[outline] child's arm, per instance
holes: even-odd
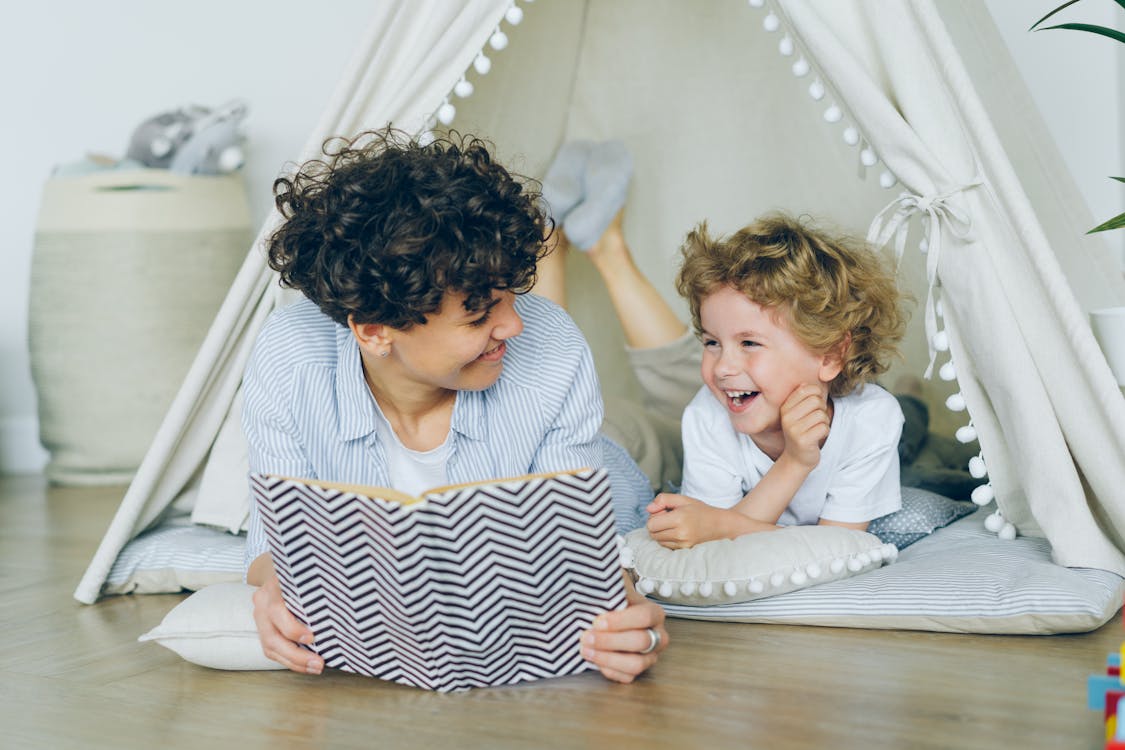
[[[781,424],[785,447],[762,479],[733,508],[740,513],[757,521],[775,524],[820,460],[820,446],[828,437],[831,419],[828,408],[826,388],[820,384],[805,384],[794,389],[781,408]]]
[[[673,549],[687,548],[703,542],[719,539],[732,539],[745,534],[776,529],[776,525],[758,521],[734,510],[716,507],[684,495],[661,493],[645,509],[651,514],[647,526],[652,537],[664,546]]]

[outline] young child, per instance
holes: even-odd
[[[663,545],[674,549],[789,525],[825,524],[865,529],[869,521],[901,508],[898,447],[904,418],[897,399],[871,381],[885,371],[906,326],[895,279],[880,258],[861,243],[828,235],[786,215],[769,215],[726,238],[712,239],[703,224],[687,237],[676,289],[688,300],[695,329],[703,344],[702,378],[705,384],[686,408],[682,423],[684,458],[682,494],[659,494],[649,506],[648,531]]]

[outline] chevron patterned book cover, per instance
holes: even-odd
[[[608,476],[604,468],[566,473],[537,475],[435,489],[418,498],[393,490],[251,474],[252,493],[260,509],[285,601],[292,612],[311,627],[317,639],[312,648],[333,668],[441,692],[507,684],[577,673],[594,668],[581,658],[579,637],[600,612],[626,606]]]

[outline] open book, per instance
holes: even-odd
[[[443,692],[577,673],[592,668],[580,655],[579,637],[600,612],[626,606],[607,472],[599,469],[436,488],[418,499],[393,490],[251,474],[252,493],[259,507],[285,601],[291,611],[314,631],[316,651],[329,667]]]

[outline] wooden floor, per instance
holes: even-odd
[[[51,489],[38,477],[0,477],[0,623],[4,636],[0,654],[0,748],[288,748],[509,747],[664,748],[1046,748],[1100,748],[1101,718],[1085,708],[1084,682],[1125,639],[1120,616],[1094,634],[1049,637],[1002,637],[671,621],[672,648],[653,672],[633,685],[614,685],[593,674],[455,695],[439,695],[340,673],[311,677],[279,672],[233,673],[197,668],[156,644],[135,641],[181,599],[180,595],[111,597],[94,606],[80,605],[70,597],[120,498],[122,488]]]

